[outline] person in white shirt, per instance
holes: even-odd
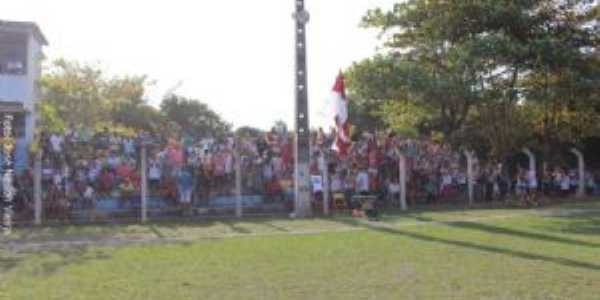
[[[355,191],[360,194],[368,194],[369,192],[369,175],[367,171],[363,168],[357,173],[355,183],[356,181],[355,187]]]
[[[61,173],[62,172],[55,172],[53,178],[53,182],[55,186],[58,190],[62,190],[63,186],[63,177]]]
[[[440,190],[442,194],[442,196],[448,196],[450,189],[452,185],[452,178],[451,174],[444,170],[441,172],[443,172],[441,180]]]
[[[54,133],[50,136],[50,141],[52,152],[53,158],[55,161],[58,160],[58,157],[62,151],[62,147],[64,139],[61,135]]]
[[[55,172],[53,168],[51,166],[50,168],[49,162],[45,162],[44,165],[44,167],[42,169],[42,178],[44,182],[44,183],[48,183],[53,180],[53,177]]]
[[[99,163],[95,161],[91,161],[90,165],[88,169],[88,178],[91,182],[95,182],[99,175],[101,171],[102,167]]]
[[[135,152],[135,145],[133,139],[129,138],[124,138],[122,142],[123,146],[123,149],[126,155],[130,158],[134,156]]]
[[[560,188],[561,186],[561,194],[563,197],[567,197],[569,195],[571,186],[571,180],[569,176],[563,174],[561,177]]]
[[[149,166],[148,175],[150,189],[151,191],[155,191],[159,188],[160,180],[162,175],[161,168],[160,164],[158,160],[154,159],[149,162]]]
[[[342,192],[344,187],[343,184],[340,174],[337,174],[332,177],[331,186],[331,192],[333,193]]]
[[[87,207],[91,208],[95,208],[95,191],[91,184],[88,183],[83,194],[84,202],[86,206]]]
[[[387,187],[387,191],[388,203],[399,206],[400,198],[401,187],[397,179],[393,179],[389,180],[388,178]]]
[[[121,158],[113,152],[113,153],[109,154],[111,155],[107,158],[107,163],[110,167],[114,169],[115,168],[121,163]]]

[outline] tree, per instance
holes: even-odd
[[[161,121],[159,113],[156,109],[148,105],[144,99],[145,89],[148,82],[145,76],[108,77],[96,66],[81,64],[64,60],[57,60],[52,65],[48,73],[43,76],[41,82],[43,97],[40,107],[42,114],[41,128],[52,130],[60,130],[66,125],[72,125],[78,127],[96,128],[108,126],[125,130],[140,129],[152,130]]]
[[[217,113],[212,110],[205,104],[195,99],[191,99],[176,95],[172,95],[162,100],[160,107],[161,112],[167,120],[178,124],[186,135],[197,137],[222,137],[229,133],[231,129],[231,125],[223,120]]]
[[[122,124],[127,127],[144,130],[150,132],[158,132],[165,123],[167,121],[157,108],[154,107],[145,103],[136,104],[132,103],[121,103],[113,108],[113,119],[115,123]]]
[[[52,106],[59,118],[66,123],[79,125],[89,127],[94,127],[97,123],[110,117],[106,108],[106,101],[101,92],[104,84],[103,75],[99,69],[91,66],[83,66],[75,62],[69,62],[65,60],[57,60],[52,65],[49,72],[42,77],[41,84],[43,92],[43,102],[47,105]]]
[[[263,136],[264,132],[260,129],[248,126],[244,126],[239,128],[236,130],[236,136],[242,137],[245,138],[258,138]]]
[[[363,21],[363,26],[381,29],[387,38],[385,44],[388,53],[355,64],[350,71],[355,79],[349,83],[349,90],[366,101],[377,105],[387,125],[419,128],[423,131],[441,131],[449,142],[464,141],[465,133],[477,134],[489,147],[494,156],[502,157],[515,150],[522,138],[514,138],[510,144],[511,135],[532,139],[535,135],[536,112],[543,108],[562,107],[557,111],[559,116],[571,115],[566,122],[574,127],[562,140],[573,141],[587,136],[594,131],[589,126],[596,121],[582,103],[590,102],[597,93],[597,76],[599,69],[589,62],[597,58],[598,27],[589,22],[598,14],[598,9],[588,0],[559,1],[555,0],[530,0],[520,1],[498,0],[449,1],[409,0],[396,4],[390,12],[377,9],[368,11]],[[547,145],[550,132],[546,131],[541,139]],[[521,134],[512,134],[512,130],[519,130]],[[542,109],[544,115],[548,115],[548,109]]]

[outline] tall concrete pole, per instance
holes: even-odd
[[[296,80],[295,91],[296,100],[295,107],[295,128],[296,132],[295,147],[295,211],[294,213],[296,217],[306,217],[312,214],[311,210],[310,175],[309,169],[310,157],[310,139],[308,107],[307,65],[306,38],[306,25],[309,20],[309,15],[304,6],[304,0],[294,0],[295,6],[295,12],[293,16],[296,23],[295,36],[296,61],[295,76]]]

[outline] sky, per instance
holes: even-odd
[[[158,106],[162,97],[167,91],[181,83],[174,93],[203,101],[235,126],[250,126],[268,129],[278,120],[283,120],[291,126],[294,112],[294,22],[291,17],[294,7],[294,0],[220,0],[216,1],[160,0],[21,0],[17,1],[2,1],[0,18],[15,21],[32,21],[38,24],[51,44],[44,51],[50,61],[59,58],[97,64],[110,75],[147,75],[154,83],[148,87],[147,99],[151,104]],[[306,5],[312,17],[307,27],[309,107],[312,127],[328,127],[332,125],[328,115],[328,99],[337,73],[355,61],[374,55],[382,43],[377,38],[379,31],[359,28],[360,19],[368,9],[378,7],[389,8],[395,0],[306,0]]]

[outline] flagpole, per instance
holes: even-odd
[[[293,16],[296,23],[295,32],[295,45],[296,61],[295,76],[296,80],[295,91],[295,128],[296,132],[295,147],[295,204],[294,215],[297,217],[306,217],[311,215],[311,210],[310,175],[309,171],[310,155],[310,139],[308,107],[307,71],[306,38],[306,25],[309,20],[309,14],[305,9],[304,0],[294,0],[295,6],[295,12]]]

